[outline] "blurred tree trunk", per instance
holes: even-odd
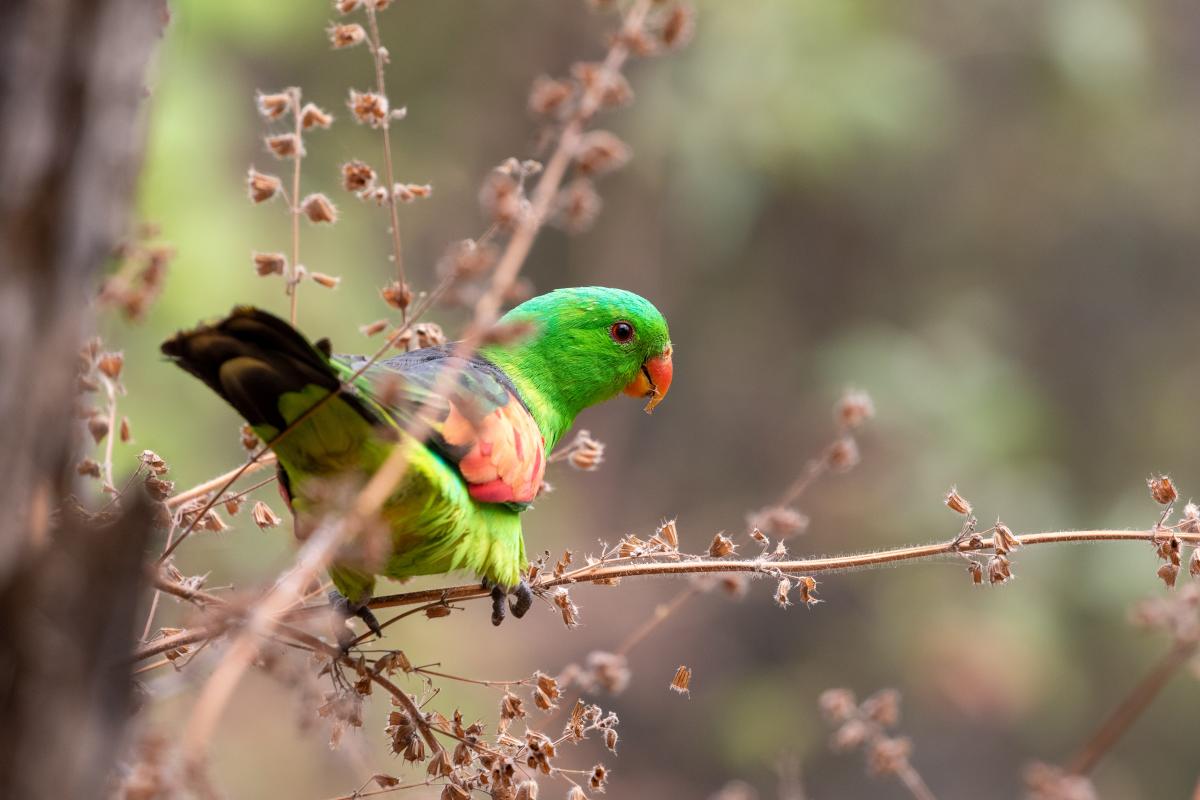
[[[136,503],[112,526],[53,514],[74,482],[72,447],[75,359],[89,315],[88,302],[96,277],[125,228],[140,161],[146,65],[167,17],[162,0],[3,0],[0,4],[0,528],[0,797],[102,797],[128,714],[130,679],[127,662],[148,527],[145,503]]]

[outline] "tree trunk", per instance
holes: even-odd
[[[98,274],[125,228],[141,155],[146,65],[167,18],[162,0],[3,0],[0,4],[0,652],[0,797],[102,797],[128,714],[130,679],[126,656],[130,646],[149,516],[144,504],[135,503],[115,526],[55,514],[73,487],[74,379],[77,353],[90,316],[89,302]]]

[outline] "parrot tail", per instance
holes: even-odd
[[[331,365],[328,339],[312,344],[287,322],[253,307],[237,307],[226,319],[178,334],[161,345],[162,352],[217,393],[245,418],[262,440],[269,442],[290,426],[295,427],[273,447],[288,473],[301,474],[328,472],[361,464],[364,445],[370,440],[372,430],[382,420],[355,395],[344,391],[331,401],[324,399],[341,388],[341,381]],[[322,407],[309,413],[318,402]]]

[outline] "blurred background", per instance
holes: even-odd
[[[1195,413],[1200,177],[1200,9],[1186,0],[760,0],[752,4],[701,0],[695,41],[682,53],[631,65],[635,104],[598,120],[633,146],[632,164],[600,182],[605,207],[593,230],[574,238],[546,230],[524,271],[538,290],[599,283],[639,291],[665,311],[677,350],[674,391],[652,419],[627,399],[587,412],[579,422],[610,446],[598,473],[551,470],[555,491],[525,518],[530,550],[589,550],[677,515],[684,550],[702,550],[718,529],[744,535],[746,511],[771,503],[833,433],[832,404],[848,385],[870,391],[879,413],[860,439],[864,463],[850,474],[821,481],[800,503],[813,522],[793,553],[830,554],[950,538],[960,523],[940,499],[956,483],[987,527],[998,514],[1016,531],[1149,526],[1157,517],[1143,481],[1152,470],[1171,473],[1185,498],[1200,490],[1200,420]],[[631,653],[632,685],[619,697],[595,696],[623,720],[608,795],[622,798],[703,797],[740,778],[771,799],[780,757],[798,758],[811,798],[903,798],[900,786],[866,776],[860,756],[830,754],[815,698],[827,687],[900,689],[915,762],[939,797],[1016,797],[1025,762],[1066,760],[1167,644],[1126,624],[1129,605],[1163,589],[1147,545],[1045,547],[1016,555],[1016,581],[994,589],[973,588],[959,561],[822,577],[817,607],[776,608],[770,582],[754,583],[741,601],[717,591],[697,597]],[[248,302],[285,314],[281,281],[256,277],[250,252],[288,249],[283,205],[250,206],[243,191],[246,168],[286,171],[264,151],[253,92],[294,86],[339,117],[332,130],[309,135],[304,184],[341,202],[341,222],[302,230],[303,263],[343,279],[334,292],[306,283],[300,294],[300,328],[351,353],[375,348],[356,328],[387,313],[376,292],[391,277],[384,212],[340,192],[337,166],[353,156],[379,164],[379,136],[350,122],[346,92],[372,83],[367,51],[328,49],[329,4],[177,0],[156,71],[140,211],[179,250],[162,297],[141,326],[106,320],[106,341],[124,350],[134,444],[117,450],[128,469],[143,447],[162,454],[182,489],[241,462],[237,417],[200,384],[160,359],[157,344],[175,330]],[[483,232],[477,189],[492,165],[535,154],[537,124],[524,110],[530,80],[599,56],[614,20],[577,2],[398,3],[382,15],[391,101],[410,113],[394,130],[398,180],[434,184],[433,198],[401,208],[406,260],[417,288],[433,286],[433,267],[448,242]],[[569,632],[548,606],[494,630],[481,603],[443,620],[412,619],[392,628],[386,644],[459,675],[507,679],[583,661],[590,651],[610,649],[685,584],[654,580],[574,590],[583,625]],[[374,697],[363,732],[332,753],[321,730],[302,732],[294,690],[257,674],[245,681],[220,730],[212,773],[229,796],[320,798],[350,792],[375,771],[405,774],[382,735],[387,700]],[[1187,673],[1178,677],[1096,773],[1103,797],[1184,798],[1196,783],[1197,682]],[[286,566],[294,549],[287,527],[260,533],[242,513],[226,534],[201,533],[178,552],[185,574],[211,572],[209,585],[254,585]],[[147,720],[169,732],[183,724],[200,665],[147,683],[159,697]],[[433,705],[494,722],[498,693],[447,683]],[[666,690],[679,663],[694,669],[690,699]],[[588,768],[602,753],[568,748],[559,761]],[[455,333],[463,314],[439,309],[431,317]],[[565,784],[546,784],[542,796],[565,795]],[[273,486],[259,494],[282,511]]]

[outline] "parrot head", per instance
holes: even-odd
[[[500,323],[528,325],[532,333],[513,343],[486,348],[481,352],[508,372],[525,393],[536,394],[569,422],[580,410],[622,393],[648,400],[644,409],[649,413],[664,399],[672,382],[672,347],[665,318],[650,302],[633,292],[601,287],[560,289],[528,300],[507,313]]]

